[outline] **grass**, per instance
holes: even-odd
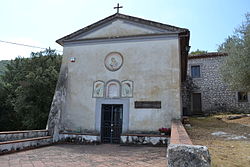
[[[190,118],[191,128],[186,128],[187,131],[193,143],[197,145],[206,145],[209,149],[211,155],[212,161],[212,167],[246,167],[250,166],[250,117],[243,118],[234,120],[228,120],[225,118],[229,115],[216,115],[218,116],[204,117],[196,117]],[[221,131],[234,135],[247,137],[247,139],[233,140],[226,137],[218,136],[211,135],[211,133]]]

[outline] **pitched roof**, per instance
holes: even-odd
[[[122,13],[117,13],[115,14],[110,16],[99,21],[81,29],[70,34],[61,38],[56,41],[58,44],[63,45],[64,42],[78,36],[79,35],[87,32],[91,30],[108,22],[112,21],[116,19],[120,19],[134,22],[146,25],[153,27],[159,28],[160,29],[169,31],[173,33],[180,34],[187,34],[189,38],[189,30],[187,29],[174,26],[157,22],[152,21],[127,15],[121,14]],[[120,38],[118,37],[113,37],[116,38]]]

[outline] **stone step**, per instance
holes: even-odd
[[[0,132],[0,142],[9,141],[20,140],[22,139],[33,138],[47,136],[48,136],[48,130],[27,130],[25,131],[12,131]]]
[[[42,136],[44,137],[29,138],[25,139],[17,140],[8,141],[0,142],[0,155],[6,153],[13,152],[26,149],[34,148],[38,147],[52,144],[52,136]]]

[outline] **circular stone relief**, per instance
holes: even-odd
[[[104,63],[106,68],[111,71],[116,71],[120,69],[123,63],[123,58],[121,54],[117,52],[111,52],[113,53],[109,53],[105,58]]]

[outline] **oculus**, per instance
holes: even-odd
[[[116,71],[120,69],[123,63],[123,58],[121,54],[117,52],[112,52],[108,54],[105,58],[104,63],[106,68],[110,71]]]

